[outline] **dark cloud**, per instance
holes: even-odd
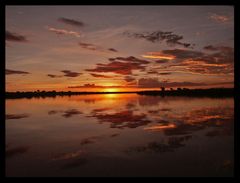
[[[234,50],[232,47],[222,46],[217,46],[209,45],[204,47],[204,50],[210,51],[210,54],[209,52],[207,53],[199,51],[187,50],[179,49],[167,50],[163,50],[157,54],[159,55],[157,56],[161,56],[161,54],[174,58],[170,65],[167,65],[166,68],[170,68],[175,67],[175,68],[180,67],[185,70],[181,70],[191,73],[206,74],[233,74],[234,70]],[[177,71],[177,69],[174,70]]]
[[[80,42],[77,44],[80,44],[78,45],[82,47],[80,48],[82,48],[94,51],[102,49],[98,46],[93,44]]]
[[[102,78],[112,78],[112,76],[108,76],[99,74],[90,73],[93,77]]]
[[[124,80],[127,82],[130,82],[135,81],[135,78],[130,76],[125,76]]]
[[[29,117],[29,115],[27,114],[6,114],[5,118],[6,120],[13,119],[20,119]]]
[[[128,110],[126,111],[122,111],[115,113],[108,114],[106,113],[97,113],[90,116],[88,117],[94,117],[98,119],[100,123],[107,123],[107,122],[111,123],[110,127],[113,128],[127,128],[125,127],[131,128],[135,128],[141,126],[143,126],[151,122],[147,119],[145,114],[134,114],[133,111],[128,111]]]
[[[163,50],[161,53],[168,55],[174,56],[177,59],[190,59],[190,58],[192,59],[202,57],[205,55],[203,52],[190,50],[178,49],[175,49],[171,50]]]
[[[162,60],[157,60],[154,62],[159,63],[168,63],[169,61],[165,59],[160,59]]]
[[[58,78],[63,76],[51,74],[47,74],[47,76],[53,78]]]
[[[109,48],[108,50],[114,52],[119,52],[117,50],[113,48]]]
[[[6,42],[7,41],[22,42],[27,42],[27,40],[25,36],[20,35],[16,33],[11,32],[6,30],[5,35]]]
[[[67,87],[70,88],[121,88],[132,87],[130,86],[123,86],[117,85],[113,86],[115,85],[109,86],[96,85],[94,84],[87,83],[83,85],[69,86]]]
[[[95,72],[110,72],[123,75],[131,75],[133,70],[139,70],[144,71],[146,66],[145,66],[140,63],[132,62],[125,62],[113,61],[113,62],[106,64],[97,64],[97,67],[94,69],[86,69],[86,71]]]
[[[72,19],[62,17],[57,20],[66,24],[68,24],[74,26],[82,27],[85,26],[85,22],[84,24],[83,22]]]
[[[65,73],[65,75],[63,76],[70,77],[77,77],[83,73],[74,72],[69,70],[62,70],[61,72]]]
[[[161,73],[157,73],[160,75],[171,75],[171,72],[163,72]]]
[[[176,34],[173,34],[173,32],[153,31],[155,32],[149,32],[137,33],[133,33],[125,32],[124,35],[128,35],[126,36],[137,38],[144,39],[151,42],[155,43],[156,42],[160,42],[160,43],[164,41],[169,45],[171,46],[180,45],[187,48],[190,47],[194,46],[193,44],[181,42],[181,41],[183,38],[184,37]]]
[[[6,69],[5,72],[6,75],[15,74],[31,74],[28,72],[15,70]]]
[[[128,56],[130,57],[123,57],[109,58],[109,61],[118,61],[127,62],[131,62],[143,64],[149,64],[150,62],[146,60],[140,59],[137,58],[133,56]]]
[[[100,46],[94,44],[88,43],[80,42],[78,43],[81,48],[93,51],[97,51],[104,52],[109,51],[114,52],[118,52],[116,49],[112,48],[110,48],[106,49]]]
[[[138,87],[141,88],[152,88],[169,87],[175,87],[192,86],[202,86],[206,85],[205,83],[201,83],[185,82],[172,82],[160,81],[156,78],[142,78],[138,80]]]

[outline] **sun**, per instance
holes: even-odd
[[[104,89],[104,92],[116,92],[120,91],[116,88],[108,88]]]

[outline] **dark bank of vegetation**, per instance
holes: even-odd
[[[171,89],[169,90],[165,90],[165,88],[161,88],[161,90],[146,91],[132,92],[78,92],[66,91],[68,92],[60,91],[61,92],[53,91],[39,91],[39,90],[32,92],[6,92],[6,96],[5,94],[6,99],[28,98],[43,98],[48,97],[65,96],[80,95],[101,94],[117,94],[132,93],[136,93],[140,95],[161,96],[183,96],[192,97],[190,96],[197,97],[218,97],[216,98],[223,97],[233,97],[234,95],[234,89],[232,88],[222,88],[202,89],[195,89],[179,88],[176,90]]]
[[[56,92],[58,91],[42,91],[36,90],[38,91],[30,92],[18,92],[20,91],[14,92],[6,92],[6,99],[10,99],[25,98],[42,98],[49,97],[64,96],[81,95],[99,94],[110,94],[114,93],[115,94],[120,93],[118,94],[125,93],[137,93],[135,92],[82,92],[62,91]]]
[[[167,91],[163,88],[162,87],[160,92],[160,90],[150,91],[144,91],[136,92],[141,95],[160,96],[178,96],[197,97],[214,97],[218,98],[225,97],[233,97],[234,95],[234,89],[232,88],[220,88],[202,89],[196,89],[178,88],[175,90],[171,89]]]

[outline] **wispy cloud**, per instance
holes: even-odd
[[[20,119],[29,117],[29,115],[27,114],[6,114],[5,118],[7,119],[5,120],[14,119]]]
[[[6,69],[5,72],[6,75],[19,74],[29,74],[31,73],[23,71],[15,70]]]
[[[86,71],[93,72],[110,72],[118,74],[127,75],[131,75],[133,70],[141,70],[141,71],[145,70],[145,66],[139,63],[125,62],[113,61],[113,62],[106,64],[97,64],[97,67],[93,69],[86,69]]]
[[[68,88],[73,88],[71,89],[78,88],[132,88],[132,86],[117,85],[107,86],[100,85],[96,85],[93,83],[94,84],[89,83],[85,83],[87,84],[82,85],[68,86]]]
[[[62,70],[61,72],[65,73],[64,76],[69,77],[77,77],[83,73],[74,72],[69,70]]]
[[[56,78],[65,77],[63,76],[68,77],[79,77],[77,76],[82,75],[82,73],[74,72],[70,70],[62,70],[61,72],[65,73],[63,74],[65,75],[59,75],[51,74],[47,74],[48,77],[52,78]]]
[[[80,43],[78,43],[81,48],[93,51],[108,52],[118,52],[116,49],[112,48],[106,49],[101,46],[100,46],[90,43],[78,42]]]
[[[160,43],[164,41],[170,46],[172,46],[179,45],[187,48],[189,47],[193,47],[194,45],[195,44],[186,43],[182,42],[183,36],[175,34],[172,33],[174,32],[155,31],[153,32],[149,32],[137,33],[125,32],[122,34],[129,36],[127,37],[132,37],[141,39],[145,39],[146,40],[154,43],[158,42]]]
[[[119,52],[117,50],[113,48],[109,48],[108,50],[114,52]]]
[[[59,35],[69,35],[77,37],[81,37],[82,34],[78,32],[69,30],[61,29],[57,29],[52,27],[48,27],[47,25],[47,30],[48,30],[55,33]]]
[[[57,20],[59,21],[66,24],[74,26],[81,27],[85,26],[85,23],[82,22],[77,20],[66,18],[62,17]]]
[[[90,73],[91,76],[99,78],[112,78],[114,77],[110,76],[99,74]]]
[[[210,19],[216,22],[220,23],[224,23],[229,22],[232,18],[230,16],[226,15],[222,15],[214,13],[210,15],[209,18]]]
[[[63,76],[60,75],[48,74],[47,75],[48,77],[55,78],[59,78]]]

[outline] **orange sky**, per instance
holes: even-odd
[[[181,87],[194,88],[233,87],[234,79],[234,35],[233,8],[228,6],[110,6],[6,6],[6,91],[32,91],[37,90],[76,91],[121,91],[152,90],[159,89],[163,86],[168,89]]]

